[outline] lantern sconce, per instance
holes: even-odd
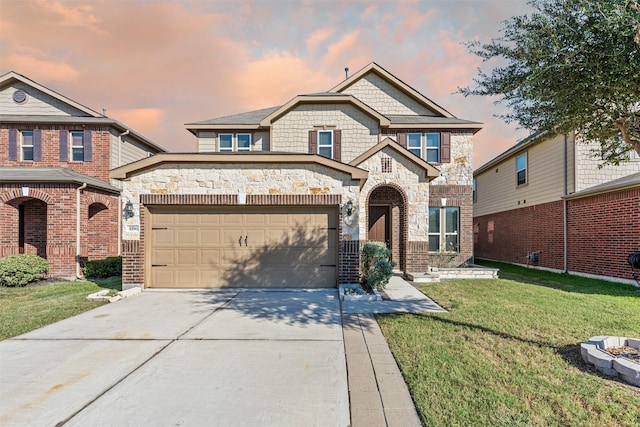
[[[353,204],[352,200],[349,200],[344,206],[344,211],[345,209],[346,216],[351,217],[353,214]]]
[[[134,216],[134,212],[133,205],[131,201],[127,201],[124,206],[123,211],[123,217],[125,221]]]

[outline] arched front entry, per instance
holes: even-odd
[[[23,253],[34,254],[44,258],[47,258],[47,204],[43,201],[35,198],[25,197],[19,197],[6,202],[7,206],[13,209],[13,214],[9,216],[10,229],[7,241],[9,247],[3,252],[13,253]]]
[[[88,259],[92,260],[105,258],[112,253],[112,244],[113,226],[112,228],[109,209],[105,204],[98,202],[89,204],[88,209],[87,236],[86,242]]]
[[[367,200],[367,241],[376,241],[385,242],[392,252],[392,260],[396,262],[399,269],[405,272],[406,260],[407,234],[408,227],[407,218],[407,197],[403,190],[398,186],[394,184],[380,184],[372,189],[369,194]]]

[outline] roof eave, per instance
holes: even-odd
[[[463,129],[472,131],[474,135],[483,128],[483,123],[456,124],[449,124],[443,123],[439,124],[435,123],[427,124],[421,123],[423,124],[418,123],[404,124],[396,123],[394,124],[390,124],[389,129]]]

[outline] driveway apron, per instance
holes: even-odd
[[[107,305],[21,336],[0,342],[0,425],[135,426],[262,425],[349,426],[349,401],[339,300],[335,290],[305,291],[231,290],[216,291],[190,290],[186,291],[145,291],[140,295]]]

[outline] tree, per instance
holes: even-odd
[[[523,127],[547,137],[574,132],[584,141],[599,141],[604,164],[618,164],[626,159],[632,149],[640,154],[640,0],[533,0],[528,3],[535,9],[530,15],[515,16],[504,22],[503,36],[488,43],[472,42],[467,44],[468,49],[486,62],[496,58],[501,65],[494,68],[489,75],[478,68],[478,76],[474,79],[475,87],[458,88],[463,95],[499,95],[498,102],[505,102],[512,112],[497,116],[509,122],[517,122]]]

